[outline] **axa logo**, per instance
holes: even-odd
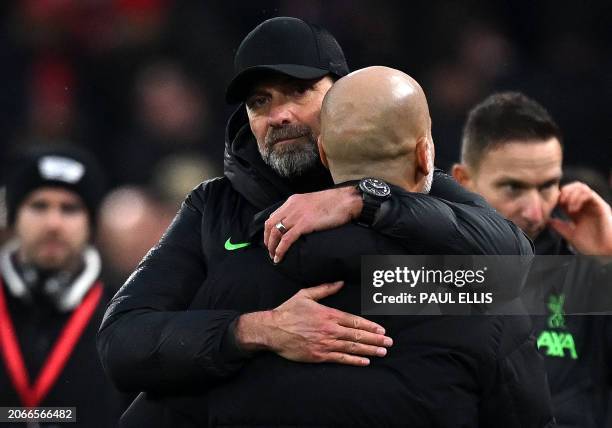
[[[564,358],[567,350],[569,356],[574,360],[578,358],[574,339],[572,334],[568,332],[559,332],[546,330],[541,332],[540,336],[538,337],[537,344],[538,349],[546,348],[545,356]]]

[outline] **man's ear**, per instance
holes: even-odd
[[[317,143],[319,152],[320,159],[323,165],[329,170],[329,166],[326,154],[321,141],[321,136],[319,135],[317,139]]]
[[[461,163],[457,163],[452,166],[451,173],[457,182],[468,189],[473,190],[473,182],[471,170],[465,164]]]
[[[430,148],[430,143],[427,138],[423,138],[418,140],[415,148],[416,160],[417,164],[416,167],[416,171],[417,175],[427,176],[430,172],[433,167],[434,162],[433,157],[434,156],[433,149],[433,143]]]

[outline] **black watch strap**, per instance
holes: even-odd
[[[377,213],[383,201],[375,198],[370,195],[364,193],[362,196],[363,203],[363,207],[360,215],[357,220],[358,224],[369,227],[371,227],[374,222]]]
[[[363,226],[371,227],[374,222],[381,205],[390,195],[390,189],[389,185],[380,179],[370,178],[363,178],[357,186],[357,190],[361,193],[363,202],[363,207],[360,215],[357,220],[357,223]]]

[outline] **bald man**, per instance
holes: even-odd
[[[252,357],[231,381],[202,386],[200,394],[159,399],[140,399],[131,411],[159,415],[156,421],[145,421],[147,426],[165,419],[165,425],[198,426],[212,425],[263,426],[410,426],[427,427],[546,426],[550,419],[547,390],[537,354],[526,325],[519,320],[512,324],[499,317],[381,317],[377,320],[394,340],[391,350],[373,347],[367,367],[336,364],[307,364],[288,360],[283,353],[264,352],[273,340],[242,330],[239,320],[236,330],[237,346]],[[482,253],[475,241],[467,238],[460,242],[457,233],[457,215],[470,224],[482,222],[488,207],[483,207],[470,216],[458,205],[422,194],[430,187],[433,170],[433,147],[425,97],[416,81],[395,70],[377,67],[357,72],[337,82],[323,106],[323,132],[319,144],[323,160],[331,169],[336,183],[362,178],[361,168],[378,168],[368,170],[384,177],[403,198],[403,202],[417,210],[428,205],[438,207],[439,215],[421,236],[415,232],[409,248],[355,224],[309,235],[300,240],[284,260],[275,267],[268,263],[240,265],[240,269],[229,269],[211,285],[212,289],[201,289],[192,300],[191,310],[205,309],[213,297],[217,306],[247,312],[244,316],[270,326],[270,317],[286,317],[293,312],[308,312],[318,299],[325,298],[324,303],[337,310],[355,313],[360,310],[359,273],[358,263],[360,254],[431,254]],[[365,350],[368,346],[346,336],[346,352]],[[334,283],[325,290],[312,288],[301,290],[305,284],[328,283],[345,279],[345,285]],[[143,426],[144,421],[134,418],[130,424],[129,411],[122,426]],[[516,231],[511,224],[500,219],[496,226]],[[525,247],[514,251],[530,251],[529,243],[524,239]],[[368,99],[369,104],[357,103],[352,99]],[[498,412],[505,412],[504,420],[497,421]],[[256,309],[276,307],[272,312]],[[278,336],[288,332],[270,331]]]
[[[358,179],[369,176],[377,177],[401,187],[408,191],[429,192],[432,183],[434,151],[431,133],[431,120],[426,99],[422,89],[416,81],[404,73],[387,67],[375,66],[357,71],[337,82],[328,93],[323,103],[321,114],[321,133],[319,139],[320,154],[324,164],[329,168],[335,183]]]
[[[275,262],[280,262],[290,247],[300,236],[316,231],[331,229],[353,221],[379,229],[386,229],[379,223],[381,211],[396,213],[399,218],[404,207],[413,210],[439,206],[440,210],[427,211],[430,217],[427,222],[401,223],[384,232],[394,238],[440,242],[447,254],[520,254],[527,242],[523,233],[511,223],[496,214],[482,197],[462,189],[449,177],[433,168],[435,152],[431,131],[431,120],[425,94],[416,80],[401,71],[381,66],[374,66],[356,71],[337,81],[324,98],[321,114],[321,132],[318,143],[321,160],[329,169],[336,184],[368,177],[375,177],[408,192],[428,193],[431,188],[433,175],[438,173],[439,183],[435,193],[438,198],[387,200],[374,207],[375,215],[370,219],[363,217],[367,213],[354,198],[355,193],[360,192],[364,203],[371,199],[360,187],[350,186],[308,194],[294,195],[271,214],[265,225],[264,242]],[[502,230],[511,230],[520,243],[497,239]]]

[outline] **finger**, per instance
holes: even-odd
[[[393,345],[393,341],[390,337],[375,333],[357,329],[347,328],[343,327],[337,334],[337,338],[345,341],[349,341],[379,347],[389,347]]]
[[[264,245],[267,247],[269,236],[271,232],[275,227],[278,222],[284,218],[283,214],[282,214],[285,203],[280,207],[271,213],[268,219],[265,223],[264,234]]]
[[[272,215],[265,221],[264,234],[264,244],[267,248],[270,234],[273,229],[275,223],[274,222],[274,216]]]
[[[334,351],[353,355],[364,356],[371,356],[382,357],[387,354],[387,350],[385,347],[373,346],[355,342],[353,341],[338,340],[333,342],[333,345],[330,346],[330,351]]]
[[[576,187],[574,186],[565,186],[560,193],[559,200],[558,202],[567,205],[569,200],[575,195],[576,191]]]
[[[334,294],[340,290],[345,283],[342,281],[332,283],[328,283],[313,287],[311,287],[300,290],[301,293],[308,298],[317,301],[330,295]]]
[[[558,204],[565,212],[569,214],[570,208],[570,203],[573,197],[574,192],[567,192],[564,196],[563,200],[562,201],[559,197]]]
[[[565,239],[571,242],[574,234],[575,226],[573,223],[554,218],[549,219],[549,225],[560,235]]]
[[[567,206],[568,200],[573,197],[576,193],[581,191],[581,187],[583,184],[579,182],[572,182],[572,183],[562,186],[560,190],[559,198],[558,202]]]
[[[336,352],[330,352],[324,359],[325,362],[329,362],[357,366],[365,366],[369,365],[370,361],[369,359],[364,357],[360,357],[344,353]]]
[[[561,187],[559,192],[558,203],[559,205],[563,205],[565,204],[565,200],[567,196],[568,193],[566,189],[566,186],[562,186],[564,187]]]
[[[282,236],[277,246],[272,250],[274,255],[274,263],[279,263],[283,258],[288,250],[291,246],[302,234],[299,227],[294,226],[287,232]]]
[[[574,196],[568,208],[569,214],[574,214],[580,212],[586,202],[590,199],[590,195],[580,192],[578,194]]]
[[[568,192],[580,187],[582,185],[584,185],[585,184],[579,181],[574,181],[572,182],[571,182],[561,186],[560,188],[562,192]]]
[[[274,226],[271,230],[269,236],[267,246],[269,252],[270,258],[274,259],[275,251],[275,250],[278,245],[278,244],[282,238],[282,234],[280,230]]]
[[[385,334],[385,329],[378,324],[361,317],[347,313],[338,311],[338,324],[345,327],[357,330],[362,330],[373,333],[380,334]]]

